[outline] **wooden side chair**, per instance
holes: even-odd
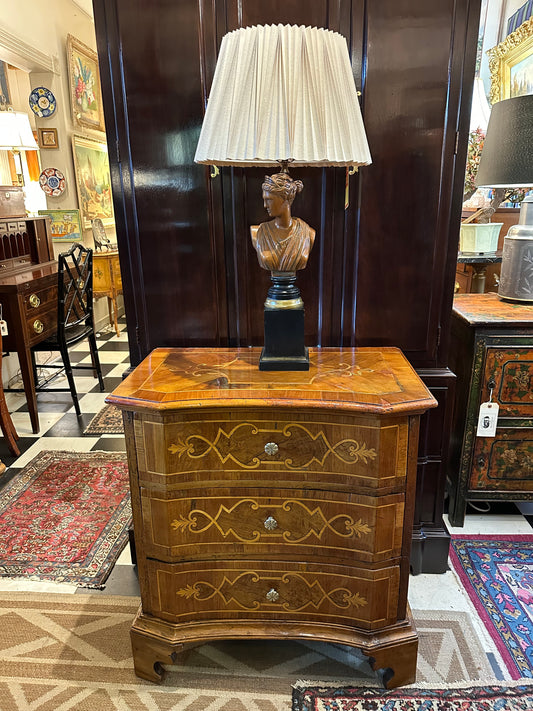
[[[99,381],[100,391],[105,390],[95,336],[93,316],[93,250],[75,242],[68,252],[60,254],[58,260],[58,300],[57,329],[55,334],[32,347],[33,368],[36,374],[35,351],[60,351],[63,364],[46,364],[47,368],[64,368],[69,388],[53,388],[53,392],[70,391],[77,416],[81,414],[73,373],[73,369],[91,369]],[[69,356],[69,348],[84,339],[88,340],[92,364],[71,364]],[[35,390],[41,391],[46,389],[45,385],[57,376],[54,375]]]
[[[19,438],[7,407],[1,375],[2,365],[2,337],[0,333],[0,426],[4,437],[12,454],[16,456],[20,456],[20,451],[16,443]],[[5,470],[5,466],[0,460],[0,474]]]

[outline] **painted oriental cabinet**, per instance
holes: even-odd
[[[455,297],[452,324],[451,362],[458,379],[448,482],[450,495],[450,521],[455,527],[463,525],[468,500],[516,500],[533,498],[533,306],[503,301],[495,293],[459,295]],[[498,404],[499,412],[495,437],[477,436],[480,405],[491,401]]]
[[[142,605],[131,630],[136,673],[147,680],[159,681],[163,663],[171,663],[181,650],[210,640],[230,638],[310,638],[360,647],[390,687],[415,681],[417,638],[407,603],[410,549],[415,500],[419,415],[437,404],[401,352],[395,348],[311,349],[309,372],[259,372],[259,348],[246,349],[155,349],[106,400],[124,411]]]

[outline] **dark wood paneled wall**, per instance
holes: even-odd
[[[132,365],[136,365],[155,346],[257,345],[262,343],[263,303],[270,278],[259,266],[249,238],[249,225],[265,220],[260,191],[264,170],[222,168],[220,175],[211,179],[209,169],[194,164],[193,157],[221,40],[226,31],[250,24],[289,23],[323,26],[341,32],[347,39],[374,163],[350,179],[350,206],[344,210],[344,169],[302,169],[297,171],[305,186],[292,211],[317,229],[317,239],[306,270],[298,274],[306,309],[307,345],[393,345],[401,348],[441,400],[441,415],[428,421],[420,452],[419,512],[415,528],[417,569],[424,569],[428,538],[438,540],[439,551],[446,548],[448,538],[442,523],[443,467],[454,377],[447,369],[447,352],[480,0],[313,0],[217,0],[93,0]],[[440,564],[429,567],[446,568],[444,554]]]

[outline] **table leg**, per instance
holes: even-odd
[[[29,348],[20,348],[18,351],[19,360],[21,372],[32,428],[34,434],[38,433],[40,428],[37,406],[37,397],[35,387],[33,368],[31,354]]]

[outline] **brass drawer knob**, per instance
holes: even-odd
[[[264,450],[267,455],[272,456],[276,454],[279,450],[279,448],[277,444],[273,442],[269,442],[264,445]]]
[[[44,325],[41,320],[38,319],[34,321],[33,326],[34,331],[38,334],[42,333],[44,329]]]
[[[35,294],[31,294],[29,298],[29,302],[32,307],[36,308],[40,305],[41,301],[39,297]]]
[[[264,524],[265,529],[269,530],[269,531],[273,530],[277,528],[278,524],[275,518],[271,516],[269,516],[269,517],[265,519]]]
[[[276,602],[279,598],[280,596],[278,592],[273,588],[266,593],[266,597],[269,602]]]

